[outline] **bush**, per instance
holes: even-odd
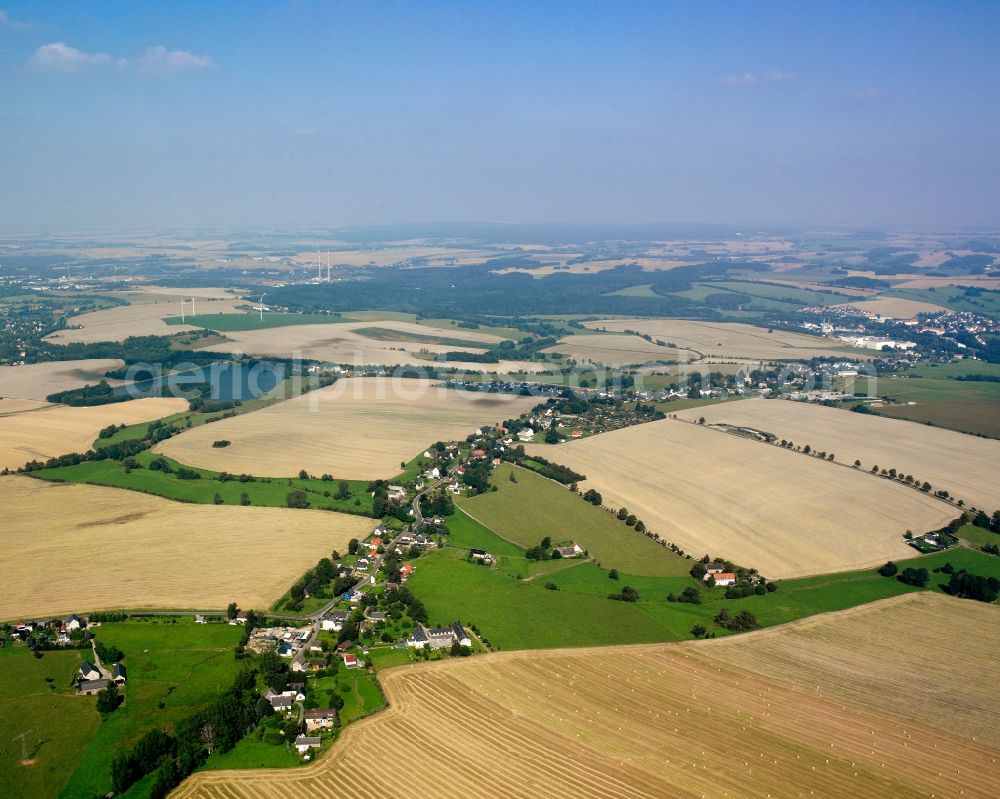
[[[885,577],[891,577],[896,575],[899,570],[897,565],[893,561],[889,561],[878,569],[879,574]]]
[[[736,616],[732,616],[727,609],[722,609],[714,620],[716,624],[730,630],[737,631],[744,631],[754,629],[759,625],[754,615],[748,610],[741,610]]]
[[[301,490],[293,490],[286,495],[286,507],[293,508],[303,509],[308,508],[310,504],[306,492]]]
[[[905,584],[921,587],[925,587],[929,581],[930,575],[927,569],[923,568],[916,569],[909,567],[897,575],[897,580]]]

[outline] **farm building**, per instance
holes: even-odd
[[[348,617],[347,611],[339,610],[333,610],[328,616],[322,619],[321,624],[321,629],[325,631],[339,631]]]
[[[307,736],[301,735],[295,738],[295,746],[299,754],[305,754],[311,749],[318,749],[321,745],[321,739],[317,736]]]
[[[471,640],[460,622],[456,620],[450,626],[442,628],[428,628],[422,624],[417,623],[413,632],[406,642],[407,646],[418,648],[430,647],[432,649],[439,649],[451,647],[455,643],[467,647],[471,646]]]
[[[328,729],[334,726],[337,715],[336,709],[332,708],[317,708],[305,710],[304,719],[307,731],[313,731],[319,729]]]

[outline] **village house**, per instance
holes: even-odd
[[[488,564],[492,563],[493,559],[492,555],[484,550],[476,548],[471,548],[469,552],[470,558],[473,560],[482,562]]]
[[[530,427],[523,427],[517,434],[518,439],[523,443],[529,443],[534,440],[535,431]]]
[[[112,668],[112,680],[116,686],[120,687],[125,685],[127,678],[127,671],[125,665],[116,662]]]
[[[715,585],[724,587],[736,585],[736,574],[729,572],[722,572],[713,575],[711,574],[706,574],[704,579],[707,581],[710,577],[714,577]]]
[[[307,754],[310,749],[317,749],[321,747],[321,739],[317,736],[307,736],[301,735],[296,737],[294,744],[299,754]]]
[[[83,661],[80,666],[78,672],[78,679],[81,681],[92,681],[102,679],[104,676],[100,669],[89,661]]]
[[[334,726],[337,715],[336,709],[332,708],[313,708],[305,711],[304,718],[307,731],[314,731],[318,729],[329,729]]]
[[[574,558],[579,556],[583,553],[583,549],[573,541],[570,545],[557,547],[555,549],[561,558]]]
[[[341,610],[332,610],[326,617],[321,620],[321,629],[325,631],[333,631],[338,632],[342,629],[343,625],[347,620],[349,615],[347,611]]]
[[[342,655],[343,661],[346,668],[359,668],[359,662],[357,656],[352,653],[346,653]]]
[[[106,679],[99,679],[97,680],[82,680],[78,683],[77,690],[80,695],[93,695],[102,690],[106,690],[110,682]]]
[[[388,498],[394,501],[398,501],[404,498],[406,494],[406,490],[403,486],[395,485],[388,485]]]
[[[63,622],[62,627],[62,631],[67,632],[75,631],[80,629],[82,625],[81,619],[74,614],[66,618]]]
[[[456,642],[461,646],[471,647],[471,640],[467,633],[457,619],[450,626],[442,628],[428,628],[419,622],[415,627],[413,632],[406,642],[407,646],[420,649],[428,646],[432,649],[450,648]]]

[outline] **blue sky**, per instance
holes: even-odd
[[[347,225],[472,220],[526,222],[696,222],[755,225],[938,227],[1000,227],[1000,55],[995,43],[1000,3],[446,3],[22,3],[0,2],[0,229],[9,233],[90,229]]]

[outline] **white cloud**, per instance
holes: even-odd
[[[191,69],[203,69],[213,65],[212,59],[208,55],[199,56],[191,52],[180,50],[169,50],[162,46],[148,47],[137,61],[138,66],[146,72],[163,74]]]
[[[745,73],[743,74],[736,74],[727,76],[719,79],[718,83],[722,85],[736,87],[753,85],[759,83],[761,80],[751,73]]]
[[[37,69],[61,72],[71,72],[94,66],[106,66],[112,63],[111,57],[106,53],[88,53],[68,45],[63,42],[54,42],[39,47],[29,61],[29,65]]]
[[[792,80],[796,77],[794,73],[788,72],[781,70],[772,70],[762,74],[746,73],[729,75],[722,78],[718,79],[717,83],[724,86],[733,87],[741,87],[757,85],[764,82],[787,81]]]
[[[62,42],[55,42],[39,47],[29,60],[28,66],[33,69],[65,73],[77,71],[90,67],[108,66],[113,65],[120,69],[134,67],[146,74],[167,74],[192,69],[201,69],[213,66],[210,56],[199,56],[187,51],[179,50],[168,50],[162,46],[148,47],[137,59],[115,58],[106,53],[88,53]]]

